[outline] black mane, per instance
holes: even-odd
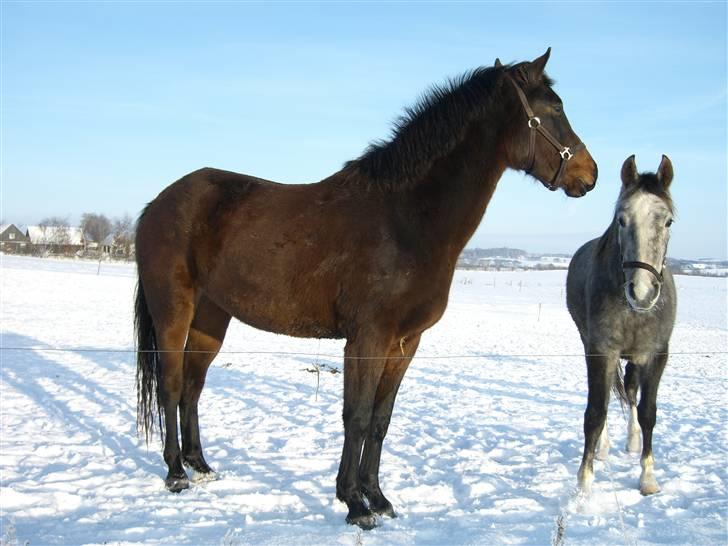
[[[404,114],[396,120],[390,139],[373,142],[360,157],[345,164],[344,171],[355,170],[366,177],[372,186],[391,190],[404,187],[411,187],[429,171],[435,161],[451,152],[464,138],[469,124],[494,106],[499,77],[508,67],[479,67],[441,85],[432,86],[413,107],[406,108]]]
[[[627,187],[623,187],[620,193],[618,203],[627,199],[639,191],[644,191],[654,195],[663,200],[671,212],[675,212],[670,192],[664,186],[655,173],[649,172],[640,173],[638,182]]]

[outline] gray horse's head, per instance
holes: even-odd
[[[631,155],[624,163],[621,172],[622,187],[616,208],[615,219],[625,283],[624,288],[626,298],[631,308],[637,311],[648,311],[655,305],[660,295],[669,237],[669,229],[673,221],[674,211],[669,191],[669,187],[673,177],[673,169],[670,160],[664,155],[656,173],[638,173],[635,162],[635,156]]]

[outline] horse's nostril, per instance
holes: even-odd
[[[628,293],[630,297],[634,300],[636,300],[637,299],[634,288],[634,283],[632,282],[630,282],[628,286]]]
[[[584,195],[590,191],[595,187],[595,180],[591,182],[587,181],[584,177],[578,177],[577,182],[581,185],[582,189],[582,195]]]

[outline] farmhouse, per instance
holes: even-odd
[[[13,224],[6,224],[4,225],[0,225],[0,251],[4,253],[11,253],[15,254],[28,252],[30,249],[30,240],[26,235]]]
[[[41,253],[64,254],[68,255],[73,254],[85,248],[85,241],[82,230],[77,227],[45,226],[28,226],[26,233],[35,253]]]

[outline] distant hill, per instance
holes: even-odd
[[[480,248],[466,249],[462,252],[457,264],[457,268],[466,269],[497,270],[538,270],[567,269],[570,261],[570,256],[565,254],[529,254],[524,250],[505,247],[484,249]]]
[[[457,268],[461,269],[498,271],[567,269],[572,255],[559,253],[547,254],[531,254],[524,250],[506,247],[499,248],[465,248],[457,261]],[[667,265],[674,274],[728,277],[728,261],[724,261],[709,259],[689,260],[673,258],[668,258]]]
[[[527,256],[527,252],[525,250],[504,247],[500,248],[491,248],[487,249],[477,248],[470,249],[466,248],[461,255],[461,259],[463,257],[470,259],[489,258],[496,258],[519,259]]]

